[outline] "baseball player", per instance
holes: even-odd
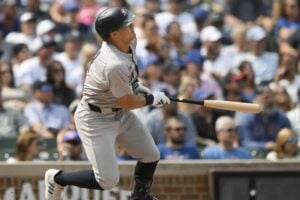
[[[112,188],[119,183],[119,174],[115,151],[115,141],[124,148],[132,156],[138,160],[136,166],[134,174],[135,183],[131,197],[131,200],[158,200],[149,194],[155,170],[160,156],[157,148],[150,134],[141,122],[130,110],[148,105],[151,105],[159,107],[170,102],[169,98],[162,92],[156,92],[152,93],[149,89],[145,87],[138,82],[138,68],[136,64],[135,46],[136,40],[133,24],[135,17],[131,12],[124,8],[112,7],[100,12],[96,17],[95,26],[96,31],[103,40],[100,50],[92,61],[85,80],[82,99],[75,113],[75,122],[88,158],[92,165],[92,170],[86,170],[74,172],[67,172],[56,169],[50,169],[45,172],[46,200],[60,200],[61,193],[66,185],[72,185],[84,188],[103,190],[107,190]],[[136,95],[141,92],[146,95]]]

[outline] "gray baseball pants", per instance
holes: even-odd
[[[159,152],[154,142],[150,133],[138,118],[131,111],[125,110],[103,114],[90,110],[86,102],[82,100],[77,108],[75,115],[75,123],[88,159],[91,162],[96,179],[100,186],[105,190],[113,188],[119,181],[119,172],[116,157],[115,144],[116,142],[128,152],[131,156],[144,163],[148,163],[158,161],[160,157]]]

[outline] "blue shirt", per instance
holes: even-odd
[[[266,142],[271,141],[275,142],[277,135],[278,131],[283,128],[290,128],[291,125],[288,119],[284,113],[278,111],[270,116],[266,117],[260,114],[240,113],[236,113],[235,117],[237,126],[238,128],[238,132],[241,142],[244,147],[255,148],[261,148],[263,149]]]
[[[252,157],[250,153],[250,152],[243,148],[241,148],[239,147],[228,150],[221,148],[221,146],[217,145],[212,145],[214,146],[209,146],[204,149],[202,153],[203,160],[204,159],[251,159]]]
[[[46,106],[40,102],[38,101],[33,101],[26,106],[24,112],[26,118],[27,118],[29,125],[31,125],[34,123],[40,123],[47,128],[55,129],[58,130],[69,126],[70,124],[70,114],[66,106],[55,104],[53,103]]]
[[[184,145],[180,148],[176,149],[177,148],[171,148],[167,146],[165,145],[167,144],[160,144],[159,143],[158,148],[160,152],[160,159],[165,160],[177,160],[196,159],[200,159],[200,156],[197,147],[192,145]]]

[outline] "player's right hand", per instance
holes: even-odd
[[[152,105],[156,107],[160,107],[166,104],[170,104],[170,99],[164,94],[166,93],[160,92],[153,92],[152,94],[154,98],[153,101]]]

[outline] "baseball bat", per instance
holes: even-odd
[[[261,112],[261,107],[259,104],[251,103],[245,103],[232,101],[218,100],[197,100],[189,99],[175,98],[171,98],[169,97],[170,100],[176,102],[194,104],[201,105],[205,107],[210,107],[208,108],[227,110],[231,111],[246,112],[257,113]]]

